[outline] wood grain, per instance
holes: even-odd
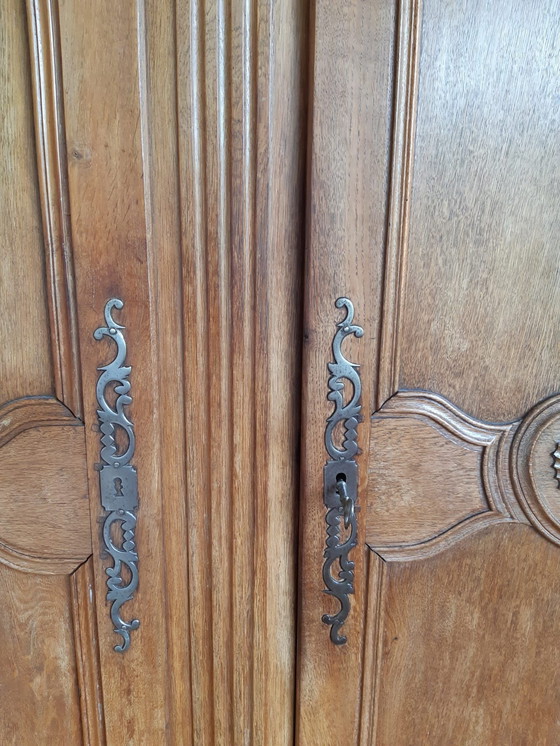
[[[469,745],[517,743],[554,744],[560,739],[558,717],[560,679],[556,662],[559,652],[560,557],[556,547],[525,526],[504,525],[486,529],[442,554],[420,563],[388,564],[383,606],[384,627],[382,646],[377,731],[370,742],[384,746],[429,743],[435,746],[457,743]]]
[[[378,351],[377,398],[375,408],[379,407],[398,390],[403,283],[405,279],[408,246],[409,216],[414,156],[420,35],[421,30],[420,13],[421,0],[400,0],[397,4],[395,31],[395,58],[392,82],[392,113],[390,149],[390,171],[388,187],[385,237],[385,254],[383,276],[383,304],[380,310],[382,321]]]
[[[2,114],[0,126],[0,243],[2,254],[2,270],[0,274],[0,298],[3,310],[0,316],[0,403],[22,396],[49,394],[55,392],[50,354],[48,313],[43,270],[44,263],[39,190],[37,184],[37,167],[34,152],[33,111],[29,57],[27,46],[27,23],[23,4],[17,0],[8,0],[0,6],[0,107]]]
[[[183,267],[187,433],[196,433],[187,450],[189,541],[193,552],[210,560],[190,577],[190,604],[199,611],[192,620],[191,643],[193,672],[194,734],[196,743],[292,743],[295,650],[295,507],[298,408],[293,394],[298,391],[300,302],[299,281],[303,233],[302,207],[304,150],[303,57],[305,6],[291,1],[287,3],[180,3],[178,7],[179,39],[178,52],[179,76],[188,83],[179,92],[180,164]],[[211,645],[199,643],[211,631]],[[201,387],[200,370],[207,371],[207,379]]]
[[[155,301],[149,277],[154,259],[148,239],[149,204],[144,196],[150,173],[144,174],[142,143],[144,90],[141,86],[142,67],[145,63],[145,47],[136,6],[101,2],[88,8],[65,2],[60,4],[60,25],[70,200],[75,265],[83,389],[87,404],[84,408],[93,545],[99,651],[107,742],[119,744],[161,742],[166,736],[169,711],[168,641],[165,578],[167,561],[171,571],[178,558],[165,556],[162,525],[165,497],[161,490],[157,358],[157,335],[151,303]],[[138,472],[140,502],[136,538],[141,570],[140,587],[126,612],[142,621],[133,643],[124,656],[114,652],[115,637],[105,599],[107,593],[105,566],[98,521],[103,514],[99,496],[99,479],[93,465],[99,461],[100,439],[97,424],[95,390],[99,366],[114,358],[110,343],[94,341],[93,330],[102,323],[105,303],[111,297],[123,298],[125,305],[117,320],[125,326],[133,401],[129,414],[135,426],[136,441],[135,462]],[[174,367],[175,359],[166,362]],[[180,617],[172,622],[182,624]]]
[[[56,395],[79,418],[82,412],[81,378],[75,298],[67,174],[67,165],[60,62],[60,45],[57,4],[56,0],[27,0],[27,10],[34,114],[38,180],[45,251],[45,264],[49,323]]]
[[[0,648],[2,652],[2,664],[0,668],[0,742],[8,746],[33,746],[39,743],[63,743],[80,744],[82,734],[72,624],[69,578],[62,576],[38,576],[20,572],[0,564]]]
[[[478,514],[489,511],[490,507],[485,497],[481,474],[483,449],[461,441],[439,431],[427,420],[383,417],[372,421],[370,448],[375,455],[368,482],[367,541],[375,547],[405,543],[410,545],[425,542]]]
[[[90,339],[108,296],[122,297],[130,364],[140,492],[137,540],[143,579],[132,609],[141,619],[141,627],[123,662],[114,655],[106,607],[97,605],[102,683],[108,742],[225,743],[291,743],[295,652],[295,533],[298,353],[297,334],[300,322],[299,282],[303,232],[304,103],[302,50],[305,8],[297,3],[160,3],[138,2],[137,12],[108,2],[84,14],[70,4],[61,3],[62,70],[64,79],[71,204],[89,206],[72,212],[84,392],[94,392],[96,368],[110,352]],[[99,435],[90,429],[95,423],[94,400],[85,410],[90,463],[98,460]],[[99,513],[97,475],[90,470],[94,530]],[[95,563],[97,598],[104,595],[103,568]]]
[[[21,554],[46,559],[45,568],[48,569],[48,558],[72,560],[75,567],[91,554],[91,541],[83,427],[52,426],[27,429],[0,449],[0,470],[6,477],[0,481],[0,510],[3,517],[0,532],[0,545]]]
[[[525,426],[525,420],[503,425],[492,425],[471,417],[440,396],[424,391],[402,391],[391,398],[372,416],[366,526],[366,539],[369,545],[385,559],[399,560],[416,559],[442,550],[455,541],[495,521],[527,521],[525,502],[515,489],[511,474],[517,463],[524,463],[525,455],[520,458],[516,451],[517,431]],[[555,403],[550,400],[538,406],[526,416],[531,422],[542,409],[548,419],[554,419]],[[537,521],[532,521],[542,531]]]
[[[3,518],[0,534],[0,562],[27,572],[54,574],[72,572],[91,552],[91,540],[85,464],[85,443],[82,423],[60,402],[52,397],[27,397],[9,402],[0,407],[0,464],[3,477],[0,483],[0,502]]]
[[[558,545],[560,541],[560,500],[559,487],[554,466],[557,443],[560,442],[560,396],[553,396],[540,403],[529,412],[517,430],[511,447],[510,468],[515,496],[529,520],[544,536]]]
[[[28,396],[7,402],[0,406],[0,448],[25,430],[34,427],[67,426],[81,427],[82,423],[76,418],[70,410],[54,397],[46,396]]]
[[[553,545],[533,530],[557,539],[555,480],[552,455],[558,443],[557,416],[530,424],[538,402],[557,392],[558,335],[558,162],[553,145],[559,105],[553,94],[558,52],[558,8],[549,0],[534,10],[511,0],[453,4],[428,0],[366,5],[315,0],[311,25],[312,81],[303,378],[301,589],[297,742],[350,744],[557,743],[557,694],[544,689],[556,680],[557,635],[550,617],[558,617],[557,560]],[[324,535],[321,471],[325,458],[323,438],[327,414],[325,370],[330,357],[334,299],[341,294],[351,297],[365,337],[352,345],[347,357],[360,363],[365,405],[374,420],[359,427],[361,478],[358,547],[352,552],[356,577],[345,646],[333,647],[318,621],[326,609],[320,576]],[[427,409],[388,411],[399,397],[423,400]],[[366,561],[364,523],[382,552]],[[445,417],[424,400],[444,396],[452,402]],[[430,557],[429,544],[446,550]],[[515,472],[528,478],[516,487]],[[515,432],[530,434],[517,442]]]
[[[364,591],[367,551],[364,542],[363,508],[358,520],[359,547],[352,552],[356,575],[355,592],[344,631],[349,643],[334,647],[329,638],[328,627],[321,622],[322,615],[333,611],[336,605],[323,593],[322,568],[326,536],[322,474],[327,455],[324,444],[325,422],[331,411],[327,397],[328,363],[332,358],[332,339],[340,314],[333,303],[340,296],[348,296],[355,305],[355,322],[364,328],[364,338],[347,340],[347,358],[361,365],[363,413],[377,409],[377,367],[382,295],[379,279],[383,274],[391,115],[391,78],[394,49],[395,8],[393,2],[349,3],[342,0],[317,0],[313,3],[310,32],[310,150],[309,154],[303,369],[302,471],[300,505],[302,528],[300,538],[300,595],[298,701],[296,744],[330,743],[353,744],[358,737],[359,694],[361,689],[363,625],[367,602]],[[361,496],[367,492],[367,453],[359,457]],[[358,428],[359,443],[369,443],[369,417]]]
[[[522,416],[532,405],[558,388],[560,300],[558,237],[560,227],[557,206],[559,171],[555,142],[560,113],[556,88],[556,63],[560,40],[559,6],[552,0],[533,5],[506,0],[491,5],[482,0],[466,3],[451,12],[449,5],[430,0],[424,2],[414,169],[410,209],[409,242],[402,323],[399,387],[428,389],[442,394],[473,415],[490,421],[508,421]]]
[[[106,742],[98,641],[95,608],[96,603],[93,568],[94,559],[91,557],[71,575],[71,587],[73,607],[74,641],[76,652],[76,665],[81,716],[81,722],[83,743],[92,746],[105,746]]]

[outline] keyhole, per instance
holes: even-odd
[[[122,481],[120,478],[116,478],[112,481],[114,481],[114,485],[115,491],[114,496],[117,497],[123,497],[122,486]]]

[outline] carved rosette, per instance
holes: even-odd
[[[511,475],[516,496],[530,522],[542,533],[553,542],[560,545],[560,493],[558,489],[560,478],[560,449],[558,445],[560,434],[560,396],[553,396],[534,407],[520,424],[512,444],[511,455]]]
[[[133,402],[129,393],[131,385],[128,379],[131,372],[131,366],[125,366],[126,352],[126,342],[122,333],[123,326],[116,323],[112,317],[113,309],[123,309],[123,300],[114,298],[107,302],[105,308],[106,326],[97,328],[93,337],[98,340],[107,337],[115,342],[117,350],[114,361],[98,368],[102,372],[97,383],[97,400],[100,408],[97,412],[100,424],[102,446],[100,455],[104,463],[98,465],[102,507],[108,512],[103,527],[103,539],[105,547],[113,560],[113,566],[107,569],[107,599],[111,604],[110,615],[116,632],[124,641],[113,649],[122,653],[130,647],[130,632],[140,627],[138,618],[127,622],[121,617],[121,606],[132,599],[138,585],[138,556],[135,545],[136,512],[138,505],[137,473],[135,467],[130,464],[134,454],[135,444],[133,425],[125,413],[125,408]],[[116,428],[120,428],[125,435],[126,445],[120,452],[116,442]],[[106,391],[112,387],[117,397],[113,407],[107,402]],[[114,538],[120,530],[122,540],[119,546]],[[122,577],[126,567],[127,581]]]
[[[339,645],[346,643],[347,637],[338,634],[350,611],[349,595],[354,593],[354,563],[349,558],[349,552],[357,545],[357,510],[358,468],[354,457],[358,454],[357,426],[361,419],[360,413],[361,383],[357,365],[347,360],[342,353],[341,346],[345,338],[351,335],[358,337],[363,336],[363,328],[353,324],[354,309],[350,299],[342,297],[336,300],[336,308],[345,308],[347,317],[337,324],[338,329],[334,337],[332,347],[335,362],[328,363],[329,379],[328,384],[330,391],[327,398],[334,404],[334,411],[328,419],[325,434],[325,445],[330,458],[324,466],[324,503],[326,507],[327,536],[322,576],[326,587],[324,592],[336,598],[340,603],[341,608],[336,614],[323,614],[322,621],[331,627],[330,636],[333,643]],[[351,393],[346,404],[344,394],[349,387]],[[337,439],[341,427],[343,434]]]
[[[560,489],[560,442],[557,442],[555,449],[551,455],[552,455],[553,460],[552,464],[558,484],[558,488]]]

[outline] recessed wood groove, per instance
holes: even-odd
[[[68,426],[82,426],[83,424],[65,405],[53,397],[45,396],[35,396],[31,397],[24,397],[6,402],[0,406],[0,449],[18,435],[28,429],[36,427],[55,426],[63,425]]]
[[[57,0],[27,0],[27,7],[34,105],[37,165],[45,250],[51,343],[56,395],[78,417],[82,418],[82,399],[78,332],[71,231],[60,53],[60,38]]]
[[[184,335],[182,331],[183,313],[180,247],[179,179],[176,160],[177,146],[177,119],[176,26],[175,7],[171,10],[149,0],[137,0],[137,29],[139,96],[148,277],[150,321],[158,342],[153,348],[152,389],[159,392],[154,403],[160,457],[157,472],[157,490],[166,497],[162,502],[161,553],[168,558],[163,567],[166,640],[164,653],[169,673],[166,678],[168,742],[192,741],[192,708],[191,675],[185,675],[190,657],[190,635],[188,546],[186,504],[184,497],[185,471],[185,434],[183,380]],[[167,54],[161,57],[157,54],[158,44],[165,44]],[[159,19],[159,34],[154,34],[153,16]],[[170,123],[176,136],[165,136]],[[169,258],[165,265],[160,259],[163,253]],[[169,333],[172,328],[176,332],[172,341]]]
[[[54,555],[50,556],[38,555],[22,551],[0,541],[0,563],[19,571],[33,574],[48,575],[68,575],[84,562],[84,557],[71,557]]]
[[[97,625],[95,609],[95,599],[92,557],[85,562],[71,575],[71,588],[73,607],[74,641],[76,652],[76,657],[83,740],[84,746],[105,746],[107,742],[103,709],[103,698],[100,667]]]
[[[208,306],[207,253],[207,174],[205,26],[204,6],[196,0],[191,3],[177,3],[177,80],[184,74],[189,86],[177,90],[180,209],[182,228],[181,251],[184,320],[182,324],[187,333],[184,352],[185,390],[185,442],[189,444],[186,452],[185,495],[188,519],[190,551],[194,557],[207,558],[211,552],[212,538],[207,491],[210,484],[212,467],[208,453],[210,425],[207,413],[210,403],[210,378],[208,374],[200,381],[199,370],[209,371],[207,333]],[[209,590],[212,580],[210,564],[208,560],[197,563],[198,571],[189,576],[189,604],[198,611],[190,619],[190,670],[200,673],[192,682],[192,729],[195,742],[211,744],[215,739],[213,710],[214,694],[213,655],[213,613]],[[188,46],[181,45],[181,38],[188,38]],[[208,634],[211,643],[200,644]]]
[[[377,398],[373,410],[377,409],[397,391],[399,378],[399,338],[401,294],[406,271],[410,193],[412,176],[417,89],[421,0],[399,0],[396,30],[395,70],[393,84],[393,116],[390,166],[390,181],[388,201],[382,308],[380,316],[383,320],[379,349]]]

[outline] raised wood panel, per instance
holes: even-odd
[[[560,602],[560,556],[556,547],[526,526],[503,525],[490,527],[441,554],[417,563],[386,563],[383,590],[380,598],[377,583],[370,587],[371,598],[379,599],[383,624],[377,658],[379,685],[376,704],[372,687],[366,676],[365,700],[370,705],[363,722],[373,724],[371,737],[363,743],[385,746],[425,743],[442,746],[454,743],[477,746],[483,743],[556,744],[560,737],[557,714],[560,703],[560,677],[556,663],[559,654],[560,620],[557,612]],[[370,623],[365,635],[374,648],[379,628]]]
[[[142,622],[126,656],[114,655],[112,630],[105,605],[96,607],[108,742],[263,744],[292,742],[295,653],[295,534],[298,352],[297,335],[300,324],[299,279],[303,237],[304,107],[303,87],[305,8],[297,3],[139,3],[138,8],[103,3],[87,10],[62,1],[60,11],[71,208],[72,216],[89,463],[99,460],[94,396],[97,367],[110,352],[91,338],[108,297],[122,297],[131,375],[140,501],[138,516],[139,590],[129,608]],[[103,598],[105,579],[102,566],[95,564],[96,593]],[[98,505],[97,473],[90,469],[91,499]]]
[[[17,401],[0,409],[0,470],[4,477],[0,482],[0,511],[2,515],[2,524],[0,528],[0,561],[25,570],[37,572],[68,572],[91,555],[91,535],[85,457],[85,441],[82,422],[69,416],[69,411],[56,399],[26,399],[20,408],[29,418],[23,426],[18,417]],[[13,424],[14,437],[10,437],[10,424]]]
[[[375,456],[375,462],[370,468],[367,514],[367,541],[375,547],[400,544],[411,545],[428,541],[470,517],[489,510],[481,478],[483,447],[464,442],[448,433],[443,433],[427,420],[383,417],[373,421],[370,446]]]
[[[33,124],[32,90],[25,7],[21,0],[8,0],[0,6],[0,122],[0,247],[2,262],[0,276],[0,299],[3,307],[0,316],[0,403],[22,396],[51,394],[55,391],[50,352],[50,338],[44,274],[43,240]]]
[[[72,619],[72,602],[69,578],[62,575],[41,576],[24,573],[0,564],[0,646],[1,654],[0,677],[0,742],[8,746],[33,746],[39,743],[82,743],[82,734]]]
[[[385,559],[416,559],[442,550],[451,543],[495,521],[531,521],[543,530],[526,507],[527,487],[516,489],[511,474],[526,462],[535,438],[529,423],[542,420],[557,428],[557,398],[553,397],[536,406],[523,421],[504,425],[492,425],[471,417],[440,396],[423,391],[403,391],[394,395],[372,417],[367,501],[366,538],[367,544]],[[548,469],[549,485],[554,483],[549,457],[534,464],[534,471],[540,475]],[[518,447],[518,431],[527,433]],[[540,494],[532,501],[538,505],[541,498]],[[556,442],[548,438],[550,448]]]
[[[503,422],[522,416],[532,405],[558,389],[560,302],[557,195],[559,184],[556,138],[560,114],[556,82],[556,57],[560,42],[559,4],[552,0],[535,5],[509,0],[488,4],[485,0],[468,1],[450,13],[448,4],[433,0],[422,2],[421,43],[418,89],[407,264],[399,345],[399,387],[435,390],[478,418]]]

